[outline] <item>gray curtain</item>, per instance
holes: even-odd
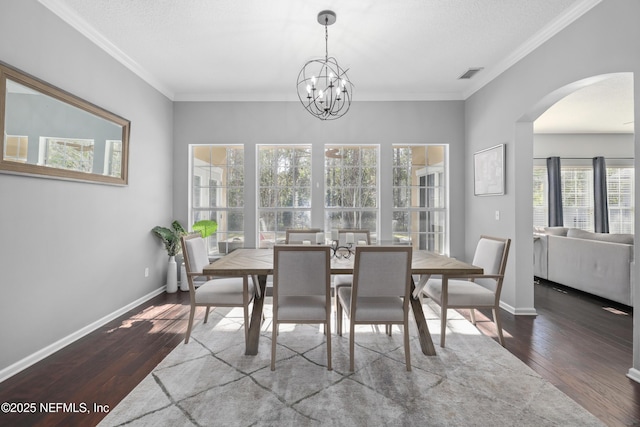
[[[608,208],[607,188],[606,177],[606,166],[604,157],[594,157],[593,160],[594,186],[594,220],[595,232],[600,233],[609,233]]]
[[[563,226],[562,192],[561,173],[561,168],[560,157],[547,157],[548,191],[548,224],[550,227],[559,226]]]

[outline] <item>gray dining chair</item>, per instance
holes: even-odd
[[[370,230],[366,229],[338,229],[338,246],[346,246],[346,237],[347,233],[354,233],[354,241],[353,248],[364,245],[371,245],[370,236]],[[337,274],[333,276],[333,287],[346,286],[351,286],[353,279],[353,274]]]
[[[404,346],[406,366],[407,371],[411,371],[409,339],[409,328],[408,319],[410,307],[411,268],[412,258],[412,246],[357,246],[355,253],[355,258],[353,280],[352,286],[343,286],[336,288],[337,333],[342,337],[342,323],[343,311],[349,319],[350,370],[354,371],[355,326],[361,324],[376,324],[385,325],[388,329],[393,325],[402,325],[404,334]]]
[[[285,244],[302,244],[305,240],[310,242],[312,244],[316,244],[316,235],[318,232],[322,232],[322,230],[317,228],[312,228],[308,229],[287,229],[285,236]]]
[[[323,245],[275,245],[274,250],[273,315],[272,337],[271,370],[275,370],[276,350],[278,331],[280,323],[299,324],[323,324],[325,329],[327,352],[327,369],[332,371],[331,356],[331,330],[330,326],[331,312],[330,277],[330,247]]]
[[[483,269],[485,274],[446,276],[439,278],[430,278],[421,292],[441,307],[441,333],[440,346],[445,348],[447,309],[465,308],[470,309],[470,314],[473,324],[476,325],[475,309],[491,309],[498,334],[500,345],[505,346],[500,319],[500,297],[511,240],[507,238],[493,237],[482,235],[477,244],[472,264]]]
[[[185,344],[189,342],[196,307],[206,307],[204,323],[207,323],[211,307],[244,307],[244,319],[245,341],[248,337],[249,315],[249,305],[255,297],[255,287],[253,281],[249,281],[247,276],[242,277],[220,278],[205,277],[207,281],[201,282],[196,282],[196,278],[203,277],[203,268],[209,264],[209,260],[205,242],[200,233],[195,233],[180,237],[184,258],[186,273],[189,286],[190,304],[190,311],[188,325],[185,340]]]

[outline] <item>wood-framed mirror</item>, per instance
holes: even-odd
[[[67,92],[0,62],[0,128],[2,135],[0,142],[0,172],[58,179],[121,185],[128,185],[128,157],[130,125],[129,121]]]

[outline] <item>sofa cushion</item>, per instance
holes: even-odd
[[[567,234],[569,229],[565,227],[545,227],[545,233],[549,235],[563,236],[567,236]]]
[[[632,234],[619,234],[599,233],[595,233],[584,230],[574,228],[570,228],[565,236],[569,237],[592,240],[604,241],[612,243],[619,243],[624,244],[633,245],[634,241],[634,238]]]

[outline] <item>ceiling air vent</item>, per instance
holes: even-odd
[[[483,67],[480,67],[476,68],[470,68],[457,79],[470,79],[477,73],[483,69]]]

